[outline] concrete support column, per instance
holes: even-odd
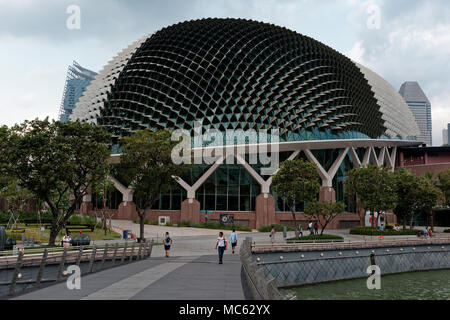
[[[400,167],[403,168],[404,166],[404,153],[402,152],[400,152],[399,160],[400,162]]]
[[[428,154],[426,151],[424,154],[424,165],[428,165],[429,163],[428,158]]]
[[[82,202],[80,206],[80,213],[83,214],[87,214],[93,209],[92,198],[91,189],[89,186],[88,191],[88,193],[84,196],[83,197]]]
[[[92,212],[93,206],[92,202],[88,201],[83,201],[80,206],[80,208],[79,212],[82,214],[88,214],[91,210]]]
[[[202,219],[200,209],[200,203],[198,200],[194,199],[187,199],[182,202],[181,207],[181,221],[188,221],[199,224],[199,223],[203,222]]]
[[[131,220],[138,217],[137,213],[136,204],[133,202],[123,201],[119,206],[117,219],[126,220]]]
[[[112,177],[108,178],[113,182],[115,187],[118,191],[122,193],[123,198],[121,203],[118,208],[118,214],[117,219],[127,220],[131,220],[138,217],[137,212],[136,205],[133,201],[133,196],[134,192],[133,188],[129,187],[127,188],[121,184],[118,180]]]
[[[203,221],[201,215],[200,209],[201,205],[199,201],[195,199],[196,192],[217,169],[221,165],[223,164],[225,159],[223,156],[219,156],[215,163],[206,171],[204,175],[197,180],[193,186],[191,186],[184,181],[179,177],[172,176],[187,192],[187,199],[182,202],[181,207],[181,221],[189,221],[195,223],[200,223]]]
[[[355,150],[351,149],[348,147],[343,150],[335,161],[332,166],[328,172],[324,169],[317,159],[314,156],[310,150],[305,150],[305,153],[309,160],[315,163],[317,166],[319,174],[322,180],[322,187],[319,193],[319,201],[327,201],[336,202],[336,193],[332,186],[332,182],[338,171],[341,165],[349,151],[351,151],[351,156],[356,157],[357,158]]]
[[[255,208],[256,218],[256,229],[263,225],[265,226],[273,224],[277,224],[275,213],[275,202],[274,197],[270,194],[261,194],[256,197],[256,204]]]
[[[319,201],[321,202],[326,202],[324,201],[336,203],[336,193],[333,187],[323,187],[320,189],[319,196]]]

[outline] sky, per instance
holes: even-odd
[[[450,1],[446,0],[186,0],[67,0],[0,0],[0,125],[12,125],[28,119],[49,117],[56,120],[59,110],[68,66],[75,60],[83,66],[97,72],[121,50],[139,38],[157,31],[162,28],[181,21],[213,17],[245,18],[279,25],[316,39],[368,67],[386,79],[398,90],[404,81],[418,81],[432,104],[433,128],[433,145],[442,146],[442,131],[450,120]],[[79,19],[74,19],[74,11],[68,10],[74,6],[79,7]],[[70,27],[74,21],[79,22],[75,29]]]

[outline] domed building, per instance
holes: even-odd
[[[203,19],[178,23],[138,40],[122,51],[101,70],[81,98],[71,116],[71,120],[78,119],[106,127],[113,137],[114,159],[120,158],[120,138],[143,128],[181,130],[193,137],[191,145],[198,154],[210,148],[215,149],[215,163],[195,165],[190,174],[178,180],[180,187],[161,197],[148,220],[156,220],[161,216],[170,218],[173,223],[181,220],[202,221],[206,211],[209,220],[219,220],[223,214],[233,215],[235,222],[255,227],[275,223],[289,224],[291,217],[284,203],[270,188],[270,176],[277,170],[266,170],[268,161],[252,161],[253,155],[262,149],[270,151],[271,160],[281,161],[301,157],[315,162],[318,166],[323,186],[319,196],[323,200],[347,201],[347,211],[354,211],[343,192],[343,182],[349,169],[369,163],[394,167],[397,147],[421,145],[417,138],[420,132],[413,115],[404,100],[388,82],[374,72],[314,39],[275,25],[240,19]],[[132,192],[117,176],[114,181],[122,197],[116,204],[119,218],[129,219],[135,216]],[[340,217],[333,227],[344,228],[360,223],[357,215],[349,213]],[[233,158],[234,164],[225,155],[227,150],[241,150]],[[223,133],[223,139],[212,139],[211,134]],[[256,140],[248,139],[256,133]]]

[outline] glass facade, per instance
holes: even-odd
[[[251,212],[255,211],[256,198],[261,192],[261,187],[246,170],[242,165],[222,165],[214,172],[196,192],[196,198],[200,203],[201,210],[206,210],[218,212],[222,211],[237,212]],[[339,169],[333,181],[333,187],[336,192],[336,200],[346,203],[346,212],[354,212],[354,201],[346,197],[344,193],[344,183],[348,173],[353,167],[352,159],[346,157]],[[155,210],[181,210],[181,204],[187,197],[186,191],[181,187],[174,185],[168,193],[160,196],[160,200],[151,208]],[[336,159],[339,155],[341,150],[322,150],[311,152],[328,171]],[[192,186],[210,167],[205,165],[196,165],[191,170],[189,174],[182,179]],[[270,191],[275,200],[275,212],[291,212],[283,199],[282,201],[272,189]],[[280,161],[286,160],[291,153],[280,153]],[[296,212],[303,212],[305,204],[301,204],[296,208]],[[262,166],[254,165],[253,169],[259,173]],[[364,150],[357,150],[361,159],[364,155]],[[308,160],[302,152],[298,157]]]
[[[196,192],[196,199],[200,202],[201,210],[220,211],[237,211],[246,212],[255,210],[255,202],[256,196],[260,194],[260,186],[241,165],[222,165],[216,170]]]
[[[97,73],[82,67],[75,61],[74,61],[72,66],[69,66],[62,100],[60,109],[59,118],[60,121],[64,122],[68,121],[70,116],[75,108],[76,104],[79,100],[86,89],[90,84],[97,74]]]

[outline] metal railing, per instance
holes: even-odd
[[[252,242],[252,252],[279,251],[315,250],[334,249],[353,249],[369,247],[374,248],[378,247],[412,245],[417,245],[450,244],[450,237],[439,235],[432,238],[424,239],[426,238],[419,238],[413,239],[410,237],[400,238],[402,237],[397,237],[394,239],[383,240],[376,237],[376,240],[364,238],[358,241],[353,240],[343,241],[324,240],[322,241],[318,240],[312,241],[300,241],[292,243],[279,243],[269,244]]]
[[[15,294],[17,286],[20,285],[25,288],[39,288],[43,282],[57,282],[62,280],[66,276],[65,267],[71,265],[76,265],[80,267],[81,273],[83,275],[99,271],[122,264],[149,258],[154,244],[153,240],[140,243],[132,242],[116,243],[113,245],[108,244],[60,248],[28,249],[27,251],[19,251],[17,256],[8,256],[0,257],[0,296],[6,293],[5,287],[8,287],[7,294],[11,296]]]

